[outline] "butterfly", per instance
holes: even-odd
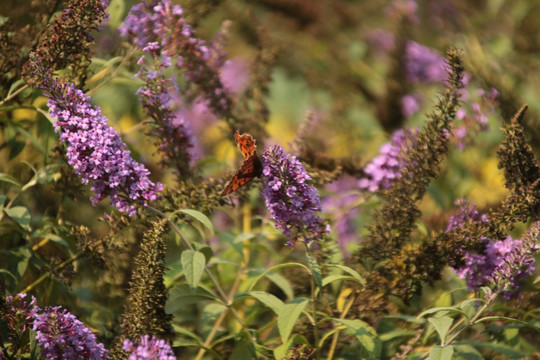
[[[256,152],[256,147],[255,143],[256,141],[251,135],[246,133],[240,136],[238,129],[235,133],[235,141],[245,160],[242,166],[235,174],[221,194],[222,197],[236,190],[250,182],[253,178],[258,177],[262,174],[263,167],[261,161]]]

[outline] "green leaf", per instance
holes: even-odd
[[[419,318],[423,317],[426,315],[435,313],[439,312],[452,313],[456,313],[460,315],[467,316],[464,311],[455,307],[436,307],[427,310],[423,312],[419,315],[416,317]]]
[[[473,347],[467,344],[461,344],[455,345],[454,343],[454,359],[455,357],[462,358],[468,360],[484,360],[484,358],[480,352],[478,351]]]
[[[508,346],[500,344],[494,344],[486,342],[469,341],[468,343],[476,348],[485,348],[494,351],[503,355],[511,359],[521,359],[526,357],[526,354],[518,351]]]
[[[16,282],[17,284],[17,279],[15,275],[12,274],[12,273],[5,269],[1,269],[0,267],[0,274],[4,279],[8,279],[8,284],[7,288],[10,289],[15,286]]]
[[[315,283],[319,289],[320,290],[322,290],[323,285],[322,284],[322,273],[319,265],[315,259],[310,255],[308,254],[307,256],[308,260],[311,270],[312,275],[314,279]]]
[[[9,158],[10,160],[16,157],[20,153],[21,153],[27,143],[25,141],[21,141],[17,139],[17,132],[15,126],[12,124],[8,124],[4,129],[4,139],[8,146],[9,150]]]
[[[513,318],[501,316],[487,316],[489,317],[484,317],[479,319],[474,323],[478,323],[486,321],[496,321],[501,320],[513,322],[524,325],[531,328],[535,329],[536,331],[540,331],[537,327],[527,322],[526,322]]]
[[[451,360],[453,355],[454,349],[452,345],[448,346],[443,346],[445,347],[437,346],[433,346],[430,351],[430,359],[433,360]]]
[[[349,280],[353,281],[356,280],[355,278],[351,276],[341,275],[332,275],[328,276],[323,279],[322,286],[324,287],[329,284],[335,281],[345,280]]]
[[[278,316],[278,329],[283,343],[287,341],[298,318],[301,313],[309,302],[309,299],[305,298],[297,298],[290,301],[283,306]]]
[[[205,260],[205,256],[200,252],[195,251],[191,250],[184,250],[181,255],[181,261],[188,284],[190,285],[192,289],[196,288],[200,282],[203,273],[206,265]]]
[[[295,298],[294,297],[294,292],[290,283],[286,278],[281,275],[277,273],[270,273],[266,275],[268,279],[269,279],[281,289],[287,297],[289,299]]]
[[[181,209],[177,211],[188,215],[192,217],[198,221],[202,224],[208,229],[210,230],[211,236],[213,236],[214,232],[213,225],[208,217],[204,214],[198,211],[191,209]]]
[[[309,341],[303,336],[298,334],[294,334],[288,341],[277,347],[273,350],[274,359],[286,359],[289,351],[293,346],[298,345],[305,345],[310,346]]]
[[[380,340],[377,336],[375,329],[365,322],[360,320],[356,320],[342,319],[333,318],[333,320],[347,326],[348,329],[353,332],[354,335],[358,340],[368,355],[369,358],[379,358],[382,349]]]
[[[5,182],[10,183],[19,187],[20,187],[23,185],[20,183],[14,178],[9,175],[4,173],[0,173],[0,182]]]
[[[359,273],[353,269],[347,266],[338,264],[329,264],[331,265],[326,265],[323,267],[334,267],[339,269],[347,273],[352,276],[359,282],[363,285],[365,285],[365,280],[361,277]]]
[[[27,231],[31,230],[29,224],[30,226],[31,217],[30,213],[26,207],[20,206],[15,206],[17,207],[9,208],[4,208],[4,212],[13,220],[17,223],[24,229]]]
[[[309,272],[309,269],[304,265],[300,263],[283,263],[285,264],[281,264],[274,266],[267,270],[257,277],[250,286],[248,290],[249,291],[251,291],[258,281],[264,277],[268,274],[274,272],[279,269],[287,267],[296,266],[297,266],[301,267],[305,269]]]
[[[44,146],[40,143],[38,139],[37,139],[30,133],[21,127],[16,125],[15,129],[18,133],[30,141],[33,145],[41,154],[46,155],[47,151]]]
[[[437,332],[438,333],[442,343],[444,343],[446,338],[446,336],[453,322],[452,318],[447,316],[443,316],[441,317],[430,317],[428,320],[435,328]]]
[[[199,336],[192,332],[186,329],[175,324],[173,324],[173,327],[175,334],[180,334],[193,339],[194,340],[198,343],[202,344],[203,343]]]
[[[173,287],[169,293],[169,297],[165,306],[166,313],[171,314],[181,309],[183,309],[188,305],[194,304],[198,303],[202,301],[215,301],[220,302],[218,298],[212,293],[198,286],[194,291],[188,284],[181,284]]]
[[[284,304],[280,299],[273,295],[262,291],[252,291],[248,293],[248,294],[261,302],[271,309],[276,315],[279,315],[284,305]]]

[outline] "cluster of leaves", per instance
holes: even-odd
[[[396,1],[386,4],[355,1],[183,1],[183,11],[167,0],[142,0],[137,15],[146,20],[131,24],[136,31],[119,40],[129,1],[118,1],[110,8],[104,0],[32,1],[25,15],[13,4],[0,19],[0,172],[0,358],[76,357],[60,341],[45,352],[46,334],[55,318],[66,329],[72,322],[83,337],[92,330],[100,344],[96,358],[126,359],[151,354],[154,358],[239,359],[266,358],[288,359],[353,358],[394,359],[465,359],[534,357],[540,354],[535,338],[540,330],[538,284],[529,273],[538,247],[540,200],[540,169],[537,162],[538,108],[521,105],[534,91],[526,86],[535,82],[509,64],[518,58],[528,70],[538,65],[539,36],[527,14],[539,8],[523,0],[519,12],[514,12],[513,50],[480,48],[479,35],[491,29],[496,16],[473,26],[486,13],[503,14],[511,4],[481,5],[463,1]],[[266,143],[294,139],[291,151],[301,162],[282,152],[272,165],[288,182],[277,176],[254,181],[226,198],[220,196],[227,178],[225,159],[235,130],[252,133],[260,149]],[[81,162],[94,161],[92,175],[84,179],[84,165],[73,169],[72,150],[54,132],[69,123],[73,135],[85,140],[86,121],[93,116],[120,141],[110,153],[132,157],[138,173],[161,194],[141,199],[139,179],[99,178],[104,166],[83,140],[79,142]],[[471,85],[495,87],[499,93],[498,114],[489,116],[491,124],[506,123],[502,133],[480,134],[464,157],[452,144],[460,111],[466,108]],[[500,279],[474,292],[451,270],[465,265],[467,253],[485,254],[487,239],[495,241],[522,234],[522,241],[496,272]],[[395,161],[391,183],[370,194],[358,181],[371,173],[367,166],[384,134],[407,125],[418,125],[419,131],[411,131]],[[421,43],[450,47],[451,41],[464,50],[448,50],[445,65],[431,78],[419,68],[411,69],[411,51],[425,51],[426,63],[439,57]],[[486,218],[448,227],[456,198],[469,196],[476,185],[483,196],[472,198]],[[277,230],[278,214],[290,214],[292,203],[298,219],[309,219],[310,243],[290,241],[299,231],[289,224]],[[505,182],[494,199],[477,164],[489,164],[496,155]],[[435,99],[418,107],[433,108],[426,116],[405,112],[404,99],[411,94]],[[103,190],[91,206],[89,189],[76,174],[96,188],[96,183],[124,182],[114,194]],[[296,132],[302,116],[290,115],[310,103],[311,111]],[[347,197],[346,206],[324,207],[335,196]],[[227,76],[234,53],[244,60]],[[130,207],[129,217],[112,208],[120,202]],[[318,195],[332,232],[322,225]],[[381,30],[393,45],[383,50]],[[337,187],[341,179],[350,179],[352,188]],[[277,199],[261,200],[270,188]],[[233,92],[234,81],[249,80]],[[439,29],[432,34],[421,20]],[[152,10],[175,17],[160,19]],[[521,288],[509,289],[515,277]],[[116,130],[104,126],[105,115]],[[192,136],[183,127],[194,127]],[[444,73],[445,81],[433,81]],[[297,188],[309,189],[298,196]]]

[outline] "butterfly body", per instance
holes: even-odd
[[[233,177],[221,194],[222,197],[236,190],[250,182],[253,178],[258,177],[262,174],[263,166],[261,161],[257,154],[256,149],[255,140],[251,135],[247,134],[240,135],[238,129],[235,134],[235,141],[245,160],[243,164]]]

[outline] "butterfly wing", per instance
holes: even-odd
[[[238,147],[242,153],[243,157],[247,160],[248,159],[254,154],[256,150],[256,146],[255,144],[256,140],[249,134],[246,133],[242,135],[240,135],[238,130],[236,130],[235,135],[235,140]]]
[[[261,176],[262,170],[262,164],[255,150],[251,156],[247,158],[244,162],[242,166],[235,174],[229,183],[221,194],[222,197],[236,190],[250,182],[253,178]]]

